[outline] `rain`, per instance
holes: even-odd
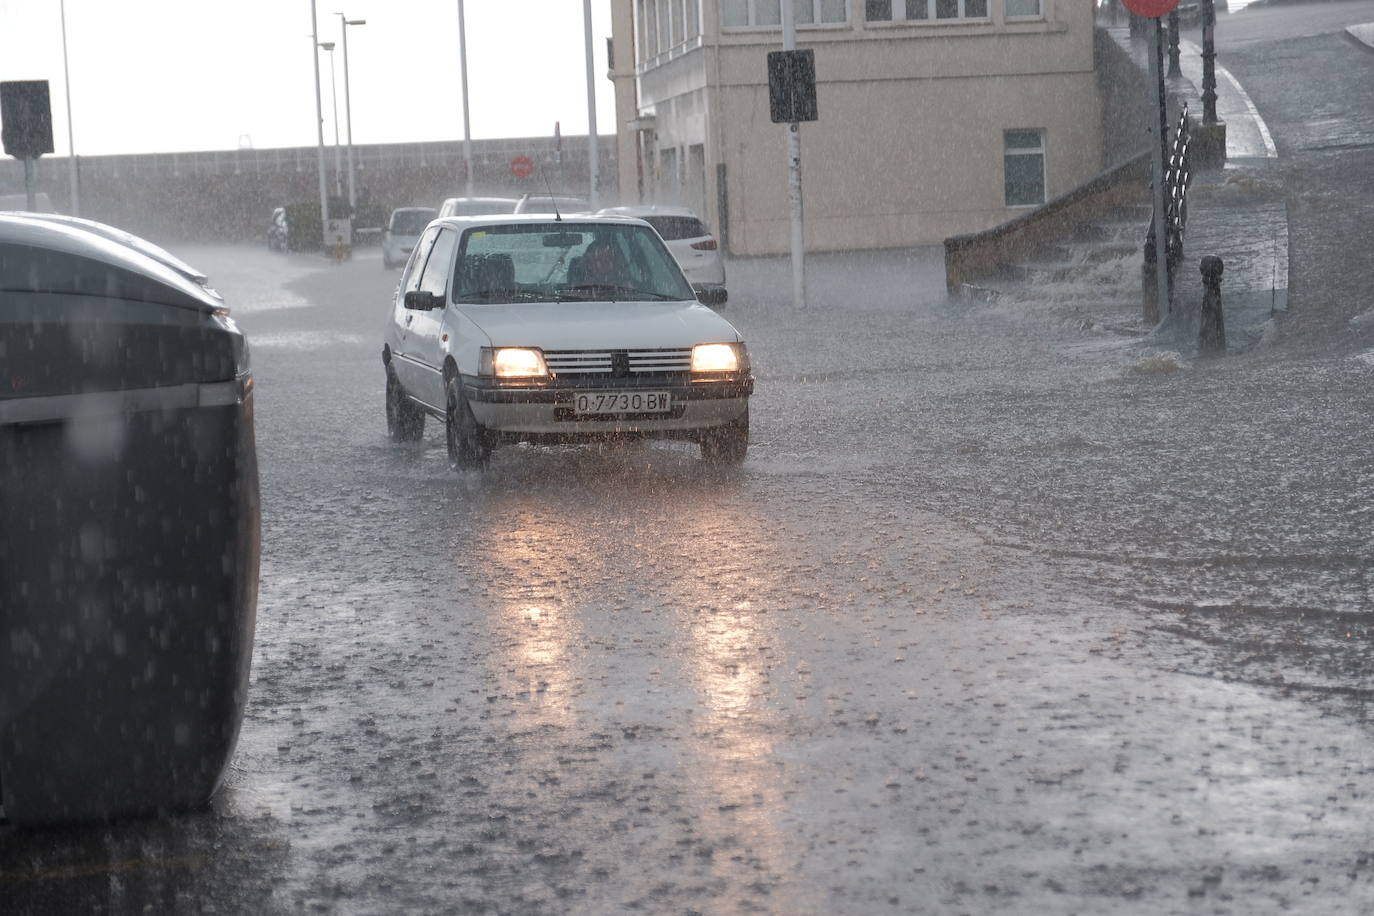
[[[36,170],[54,217],[0,214],[0,519],[0,912],[1195,914],[1374,912],[1374,731],[1370,727],[1374,542],[1374,324],[1364,192],[1374,165],[1374,0],[1215,2],[1223,161],[1194,169],[1173,294],[1150,319],[1144,233],[1152,222],[1148,128],[1067,187],[1048,182],[1039,207],[999,207],[983,228],[916,244],[872,244],[863,218],[829,218],[842,194],[825,182],[826,34],[952,36],[980,24],[917,22],[917,4],[794,2],[806,8],[796,46],[817,49],[818,121],[801,125],[806,231],[804,306],[788,246],[786,124],[769,124],[766,70],[759,59],[755,130],[772,130],[767,167],[736,175],[724,216],[708,182],[653,183],[664,156],[622,163],[614,104],[600,104],[599,186],[589,180],[580,13],[559,61],[575,91],[559,133],[478,137],[470,190],[455,96],[444,136],[358,137],[354,220],[333,252],[319,211],[346,212],[348,181],[310,135],[238,153],[256,168],[214,178],[234,190],[217,229],[173,199],[123,200],[109,191],[140,151],[84,158],[82,216],[136,235],[192,271],[72,223],[62,137]],[[458,210],[475,199],[568,198],[602,206],[682,208],[700,217],[724,272],[711,299],[663,228],[664,255],[683,263],[681,302],[617,301],[618,315],[672,314],[675,329],[718,315],[748,347],[747,456],[719,462],[691,435],[655,439],[622,417],[612,434],[570,444],[511,433],[476,465],[454,458],[450,406],[413,398],[424,432],[408,439],[388,425],[396,315],[596,313],[562,288],[515,278],[528,301],[407,308],[403,292],[441,227],[478,232],[540,217]],[[770,4],[688,0],[665,25],[782,48],[780,29],[754,21]],[[1203,156],[1203,12],[1181,4],[1182,76],[1170,77],[1169,123],[1187,102]],[[1103,3],[1090,24],[1096,56],[1145,85],[1147,47],[1120,4]],[[633,215],[561,213],[538,253],[542,282],[596,220],[628,232]],[[1007,242],[1095,180],[1112,189],[1033,249]],[[1221,257],[1225,344],[1207,349],[1200,259]],[[1014,0],[960,0],[951,18],[1032,32]],[[22,163],[0,161],[5,210],[26,210]],[[638,19],[646,3],[595,2],[598,30]],[[360,69],[369,32],[390,28],[379,4],[347,36]],[[390,167],[406,191],[369,214]],[[1015,120],[1006,157],[1040,154]],[[119,384],[55,389],[67,369]],[[872,140],[897,145],[913,126],[887,122]],[[212,153],[183,151],[187,187]],[[41,354],[84,352],[80,366],[54,368]],[[1072,4],[1030,2],[1076,27]],[[493,20],[467,4],[469,42]],[[997,130],[995,198],[1002,202],[1004,150]],[[768,219],[739,212],[739,199],[763,200]],[[343,38],[322,7],[319,38]],[[914,165],[878,180],[920,183]],[[434,31],[458,29],[449,4]],[[490,85],[472,68],[473,100]]]

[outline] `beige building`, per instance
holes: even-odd
[[[937,244],[946,237],[995,226],[1086,181],[1102,167],[1101,103],[1094,71],[1094,10],[1089,0],[795,0],[798,48],[814,48],[819,120],[801,125],[806,242],[810,251]],[[700,211],[736,254],[782,253],[789,249],[785,125],[771,123],[765,54],[781,49],[780,0],[612,0],[620,189],[625,200],[683,203]]]

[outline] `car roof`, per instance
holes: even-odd
[[[535,223],[556,225],[587,224],[622,225],[628,222],[643,225],[647,228],[652,228],[642,220],[616,216],[601,216],[592,214],[565,216],[560,219],[552,212],[546,213],[527,212],[518,214],[472,215],[458,215],[443,217],[436,221],[442,224],[452,224],[458,228],[467,228],[477,225],[514,225]]]
[[[599,215],[618,215],[638,217],[649,216],[673,216],[690,217],[700,219],[699,215],[688,207],[669,205],[628,205],[607,208],[597,211]]]
[[[438,208],[426,206],[408,206],[406,207],[399,207],[392,210],[392,213],[413,212],[426,212],[437,213]]]
[[[0,287],[6,290],[74,294],[146,302],[206,312],[224,312],[224,303],[172,267],[127,245],[67,223],[32,218],[26,213],[0,213]]]
[[[209,280],[207,275],[160,246],[125,230],[93,220],[63,214],[14,211],[10,215],[66,225],[128,246],[170,267],[175,271],[202,286]]]

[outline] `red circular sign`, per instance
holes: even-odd
[[[532,161],[529,157],[521,155],[513,158],[510,164],[510,170],[513,176],[520,178],[525,178],[530,176],[534,170],[534,165]]]
[[[1122,0],[1123,5],[1131,12],[1139,16],[1147,18],[1158,18],[1171,12],[1179,6],[1179,0]]]

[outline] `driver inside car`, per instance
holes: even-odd
[[[628,267],[624,258],[614,240],[607,238],[597,238],[590,243],[584,253],[570,266],[568,279],[570,285],[579,286],[583,285],[624,287],[630,285]]]

